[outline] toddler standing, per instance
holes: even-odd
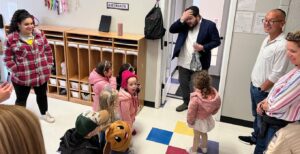
[[[196,154],[200,141],[201,136],[201,143],[200,147],[203,153],[207,153],[207,141],[208,139],[207,132],[211,131],[214,127],[215,123],[212,115],[216,114],[220,107],[221,102],[220,97],[216,89],[211,86],[211,79],[207,71],[201,71],[195,73],[193,77],[193,84],[195,91],[191,93],[189,105],[188,107],[187,122],[189,126],[194,129],[194,135],[193,146],[187,151],[191,154]]]
[[[116,89],[116,78],[112,76],[112,65],[110,61],[105,60],[105,61],[99,63],[95,69],[90,73],[89,79],[89,83],[93,85],[93,91],[95,94],[93,97],[93,106],[92,106],[94,111],[98,111],[99,109],[99,96],[104,87],[109,86],[113,89]]]
[[[122,74],[122,79],[120,91],[119,90],[118,97],[119,112],[120,114],[121,120],[126,121],[130,126],[132,129],[133,123],[135,121],[135,117],[137,114],[139,106],[138,95],[137,97],[138,83],[138,79],[136,75],[131,72],[127,70],[125,70]],[[136,131],[132,131],[133,135],[135,135]]]

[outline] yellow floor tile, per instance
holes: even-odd
[[[181,121],[177,121],[176,126],[174,132],[185,135],[193,136],[193,129],[188,127],[186,123]]]

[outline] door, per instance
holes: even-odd
[[[167,95],[171,86],[172,73],[174,72],[177,65],[177,59],[172,60],[172,56],[175,44],[177,38],[177,34],[172,34],[168,31],[173,22],[180,18],[184,9],[185,5],[185,2],[181,0],[166,0],[166,7],[164,15],[164,25],[167,30],[164,38],[166,45],[163,50],[162,57],[162,71],[161,75],[162,91],[162,98],[161,105],[165,105]]]
[[[222,58],[224,45],[223,36],[225,36],[226,30],[227,21],[229,9],[230,0],[221,0],[223,1],[217,0],[211,0],[207,1],[203,0],[194,0],[192,5],[198,6],[200,11],[200,15],[204,18],[212,21],[215,22],[219,32],[221,39],[222,37],[221,44],[219,47],[213,49],[211,55],[212,53],[211,62],[211,66],[209,70],[209,74],[219,78],[221,69]]]

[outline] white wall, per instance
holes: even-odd
[[[233,33],[230,51],[223,51],[225,52],[229,52],[229,59],[228,63],[227,74],[225,82],[220,84],[225,84],[223,99],[222,115],[224,116],[251,121],[253,118],[251,114],[251,110],[250,91],[249,93],[250,85],[250,75],[259,51],[260,46],[265,36],[263,35],[252,34],[242,33]],[[287,22],[285,32],[300,30],[300,13],[299,15],[300,1],[298,0],[292,0],[290,6],[290,10],[288,14]],[[257,0],[256,8],[256,12],[262,12],[266,13],[267,11],[278,7],[281,0],[274,0],[271,2],[268,0]]]
[[[41,24],[76,27],[83,28],[98,29],[99,24],[101,15],[111,15],[112,19],[110,31],[116,31],[118,22],[123,22],[123,29],[124,33],[143,34],[144,26],[144,20],[146,15],[154,5],[156,1],[142,0],[135,1],[129,0],[115,0],[112,2],[129,3],[129,11],[125,11],[110,9],[106,9],[106,4],[107,0],[87,0],[89,1],[82,0],[69,0],[70,7],[70,11],[61,15],[57,15],[56,11],[51,11],[46,8],[43,0],[0,0],[0,12],[4,15],[5,19],[4,22],[8,25],[10,20],[8,16],[8,11],[7,4],[11,2],[16,3],[19,9],[25,9],[35,16],[39,19]],[[146,79],[146,85],[144,85],[146,89],[145,93],[145,100],[155,102],[159,96],[155,92],[160,89],[156,81],[159,80],[159,76],[157,79],[157,64],[159,49],[159,40],[152,41],[147,41],[147,57],[146,76],[151,77],[151,81],[149,78]],[[160,5],[164,13],[164,0],[161,0]],[[78,8],[75,10],[77,1],[79,2]]]

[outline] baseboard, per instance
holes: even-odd
[[[144,100],[144,106],[150,107],[154,108],[155,106],[155,102],[149,101]]]
[[[220,121],[223,122],[233,124],[242,126],[246,127],[253,128],[253,122],[251,121],[243,120],[230,117],[222,116],[221,117]]]

